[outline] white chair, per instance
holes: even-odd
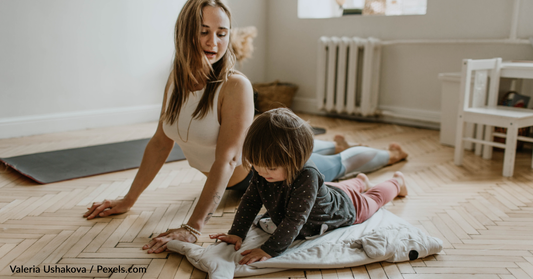
[[[518,128],[533,126],[533,110],[521,108],[506,107],[497,105],[501,63],[501,58],[494,59],[474,60],[467,59],[463,60],[461,84],[460,102],[458,112],[454,161],[456,165],[461,165],[464,153],[464,142],[471,142],[476,144],[476,153],[480,156],[482,147],[483,158],[489,160],[492,156],[492,147],[495,146],[504,149],[503,176],[508,177],[513,176],[517,139],[531,141],[530,138],[518,137]],[[493,126],[507,128],[506,134],[497,136],[505,136],[505,144],[493,141]],[[465,123],[476,123],[476,133],[475,137],[465,134]],[[487,82],[490,77],[490,83]]]

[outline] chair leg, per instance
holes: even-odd
[[[474,137],[475,125],[474,123],[464,123],[463,139],[465,137]],[[463,144],[464,148],[470,151],[474,150],[475,144],[472,142],[464,142]]]
[[[464,143],[463,139],[464,135],[463,136],[465,128],[464,130],[465,123],[462,119],[462,115],[459,115],[458,118],[456,128],[455,150],[454,151],[454,161],[455,165],[459,166],[463,165],[462,164],[464,153]]]
[[[517,127],[511,123],[511,125],[507,127],[506,141],[506,145],[505,149],[503,167],[503,177],[512,177],[514,172],[514,168],[516,151],[518,131]]]
[[[475,138],[479,140],[483,140],[484,136],[484,132],[483,131],[484,125],[482,124],[476,124],[476,127]],[[482,148],[486,148],[482,145],[483,144],[477,143],[475,145],[475,155],[480,156],[482,155]]]
[[[487,159],[487,160],[492,158],[492,155],[493,147],[489,145],[484,145],[483,150],[483,159]],[[494,141],[492,133],[493,133],[493,126],[487,126],[489,125],[485,126],[485,131],[484,140],[487,141]]]

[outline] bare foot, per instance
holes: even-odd
[[[365,189],[362,191],[364,192],[368,191],[370,188],[374,186],[374,184],[371,184],[369,179],[365,174],[361,173],[357,175],[356,178],[362,180],[365,184]]]
[[[399,144],[395,143],[390,143],[392,144],[389,144],[388,150],[390,157],[388,164],[389,165],[395,164],[396,163],[407,158],[408,154],[405,152],[403,150]]]
[[[335,143],[335,154],[337,154],[351,147],[358,146],[362,146],[362,144],[353,144],[351,145],[348,143],[343,135],[335,135],[334,139]]]
[[[408,191],[405,182],[404,174],[398,171],[394,173],[393,178],[394,179],[398,182],[400,186],[400,190],[398,194],[399,197],[404,197],[408,195]]]

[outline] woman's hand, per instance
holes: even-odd
[[[248,265],[258,261],[264,261],[271,258],[271,256],[259,248],[248,250],[247,250],[241,253],[244,257],[240,262],[239,260],[239,264],[243,265],[244,264]]]
[[[187,230],[183,228],[177,229],[170,229],[165,232],[160,234],[156,237],[151,240],[148,244],[144,245],[142,249],[147,251],[149,254],[154,253],[160,253],[167,250],[167,243],[172,240],[178,240],[193,243],[197,241],[197,238],[191,233]]]
[[[122,199],[117,200],[105,200],[102,202],[94,202],[93,204],[83,216],[87,218],[88,220],[92,219],[96,217],[104,217],[108,216],[112,214],[120,214],[129,211],[132,205]]]
[[[242,242],[242,238],[238,236],[234,235],[227,235],[223,233],[220,233],[216,234],[209,235],[210,239],[217,239],[230,244],[234,244],[235,246],[235,251],[237,251],[240,249]]]

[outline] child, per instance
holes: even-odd
[[[372,187],[365,174],[360,174],[356,178],[341,182],[324,184],[323,177],[309,158],[313,149],[313,133],[310,125],[286,108],[267,111],[256,118],[250,128],[245,139],[242,156],[244,163],[253,167],[253,177],[247,190],[243,196],[231,228],[227,234],[218,234],[210,235],[210,239],[217,239],[235,245],[235,251],[239,249],[256,216],[264,205],[273,222],[277,227],[268,240],[259,248],[245,251],[241,253],[244,257],[239,264],[249,264],[280,255],[297,239],[320,234],[322,229],[328,231],[340,227],[361,223],[369,218],[381,207],[396,197],[408,195],[402,174],[397,171],[392,179]]]

